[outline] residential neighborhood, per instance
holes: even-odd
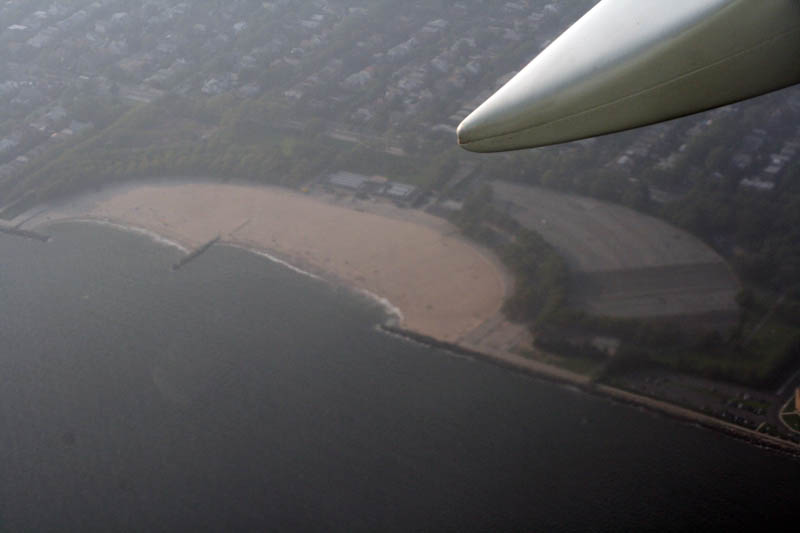
[[[98,95],[113,96],[133,104],[151,102],[167,93],[210,96],[232,94],[251,99],[268,93],[292,108],[294,116],[307,115],[334,121],[339,128],[371,135],[390,129],[399,135],[406,128],[435,135],[453,132],[462,116],[491,90],[510,78],[514,70],[504,71],[486,83],[505,51],[522,41],[521,35],[536,36],[524,39],[533,54],[555,35],[565,15],[556,3],[507,2],[497,11],[482,2],[455,2],[447,9],[434,9],[422,2],[413,3],[391,26],[363,24],[378,7],[368,2],[324,0],[306,3],[237,1],[222,3],[155,0],[133,5],[119,0],[74,1],[70,2],[6,2],[0,10],[0,42],[6,51],[0,85],[0,174],[7,175],[24,163],[34,149],[54,145],[59,139],[93,126],[80,102]],[[345,37],[356,41],[343,40],[349,26],[360,30]],[[333,43],[341,49],[337,54],[329,51]]]

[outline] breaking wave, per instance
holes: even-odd
[[[178,242],[169,239],[155,232],[136,226],[124,224],[102,219],[90,218],[78,218],[71,221],[91,223],[111,227],[120,230],[145,236],[157,244],[172,247],[177,249],[184,253],[188,253],[191,251]]]
[[[365,289],[360,288],[356,290],[370,300],[376,303],[391,317],[390,320],[391,323],[402,323],[404,319],[402,311],[386,298],[371,292]]]
[[[310,272],[304,270],[290,263],[272,255],[262,250],[234,244],[228,244],[229,246],[241,249],[265,258],[275,263],[283,266],[297,273],[311,278],[317,280],[323,280],[320,277]]]

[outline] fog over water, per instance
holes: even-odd
[[[177,272],[170,268],[182,253],[137,234],[97,225],[71,223],[49,228],[55,238],[47,244],[0,235],[0,460],[0,525],[9,530],[188,530],[192,529],[377,530],[575,530],[708,529],[765,519],[768,525],[795,514],[800,462],[711,432],[381,333],[374,327],[384,318],[382,308],[369,298],[306,276],[241,249],[218,245]]]

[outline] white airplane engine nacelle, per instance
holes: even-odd
[[[602,0],[497,92],[466,118],[458,128],[458,141],[464,149],[479,152],[507,151],[559,143],[633,128],[705,110],[755,96],[800,82],[800,0]]]

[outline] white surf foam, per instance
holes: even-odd
[[[355,291],[378,305],[389,315],[391,324],[395,325],[403,322],[404,316],[401,310],[390,302],[388,299],[363,288],[355,288]],[[326,281],[319,276],[298,267],[290,263],[272,255],[262,250],[237,244],[225,243],[223,244],[244,250],[265,258],[275,263],[283,266],[299,274],[317,280]]]
[[[395,323],[394,325],[404,322],[404,316],[401,310],[386,298],[371,292],[365,289],[359,288],[357,291],[383,308],[387,314],[391,317],[391,321]]]
[[[114,222],[108,220],[92,218],[79,218],[72,220],[79,222],[85,222],[112,227],[119,230],[146,236],[154,242],[160,245],[172,247],[177,249],[186,254],[191,251],[179,243],[164,237],[152,231],[140,227]]]
[[[304,270],[290,263],[261,250],[240,245],[224,243],[230,246],[244,250],[265,258],[275,263],[283,266],[297,273],[311,278],[317,280],[323,280],[320,277],[310,272]]]

